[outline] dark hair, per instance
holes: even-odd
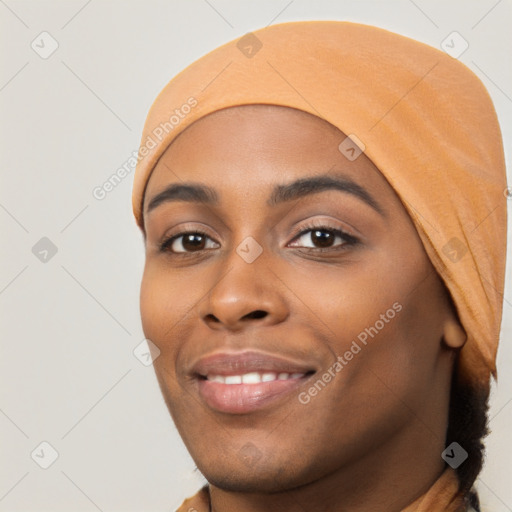
[[[472,488],[475,481],[483,466],[484,454],[485,447],[482,439],[489,433],[487,421],[489,390],[478,387],[471,383],[463,381],[459,378],[457,359],[454,369],[451,386],[449,418],[446,441],[448,447],[452,442],[456,442],[467,451],[468,457],[456,470],[459,481],[459,491],[465,498],[466,502],[479,511],[478,497]]]

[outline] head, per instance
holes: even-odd
[[[433,446],[443,451],[448,423],[450,387],[456,353],[467,340],[444,284],[430,262],[413,223],[392,187],[364,153],[351,162],[337,149],[346,136],[324,120],[301,111],[278,106],[256,105],[224,109],[196,121],[173,141],[156,166],[147,185],[144,200],[144,226],[146,238],[146,261],[141,290],[141,308],[144,333],[162,352],[153,364],[164,396],[177,427],[197,466],[210,482],[228,489],[272,492],[308,484],[395,445],[397,439],[417,439],[416,463],[420,465]],[[306,371],[294,388],[277,399],[242,411],[223,410],[200,390],[206,376],[195,372],[200,359],[222,352],[242,352],[254,350],[299,362]],[[193,200],[188,192],[173,200],[158,199],[169,186],[193,184],[215,189],[216,202],[204,203]],[[249,251],[262,251],[252,262],[240,252],[251,236]],[[314,178],[323,178],[325,185],[306,186]],[[303,186],[287,193],[290,184],[303,181]],[[329,184],[336,181],[345,184],[337,188]],[[281,189],[278,201],[269,200]]]
[[[240,41],[233,41],[204,56],[169,82],[152,106],[145,125],[134,184],[133,211],[145,240],[146,261],[141,290],[141,309],[144,333],[162,351],[153,366],[173,419],[198,467],[212,484],[233,491],[270,492],[293,488],[346,472],[368,480],[368,468],[401,470],[403,479],[423,468],[436,475],[445,463],[438,456],[451,441],[457,441],[470,455],[458,469],[461,491],[467,491],[480,470],[490,376],[494,373],[504,280],[506,214],[504,157],[498,122],[489,95],[477,77],[461,63],[438,50],[381,29],[345,22],[292,22],[268,27],[252,34],[262,43],[251,57],[240,51]],[[257,368],[283,370],[282,382],[253,384]],[[223,374],[250,374],[239,389],[223,378]]]

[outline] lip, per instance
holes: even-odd
[[[252,372],[268,372],[305,373],[317,370],[310,364],[263,352],[251,350],[242,352],[217,352],[200,358],[192,367],[192,373],[196,375],[205,376],[209,374],[213,374],[226,376]]]
[[[243,352],[219,352],[202,357],[193,366],[191,371],[198,384],[199,395],[209,408],[219,412],[234,414],[246,414],[269,406],[285,398],[304,384],[318,370],[310,364],[276,355],[257,351],[247,351]],[[244,374],[253,372],[271,372],[276,373],[303,374],[303,377],[296,377],[285,380],[276,380],[251,384],[228,384],[207,380],[206,375],[215,375],[228,376]]]

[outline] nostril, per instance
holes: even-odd
[[[257,310],[252,312],[247,315],[246,316],[250,318],[262,318],[266,316],[267,314],[267,312],[261,310]]]

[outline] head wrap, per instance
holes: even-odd
[[[429,257],[451,294],[467,338],[459,357],[459,377],[488,390],[491,374],[496,375],[495,361],[501,321],[506,249],[506,174],[500,129],[492,102],[485,88],[473,72],[449,54],[413,40],[376,27],[337,21],[286,22],[262,29],[219,47],[190,65],[167,84],[151,106],[144,128],[133,185],[133,211],[139,227],[143,228],[142,203],[146,184],[158,160],[175,137],[199,118],[223,108],[249,104],[273,104],[298,109],[320,117],[350,136],[350,141],[339,147],[352,155],[359,147],[370,158],[399,196],[413,221]],[[447,49],[456,46],[453,40],[447,42]]]

